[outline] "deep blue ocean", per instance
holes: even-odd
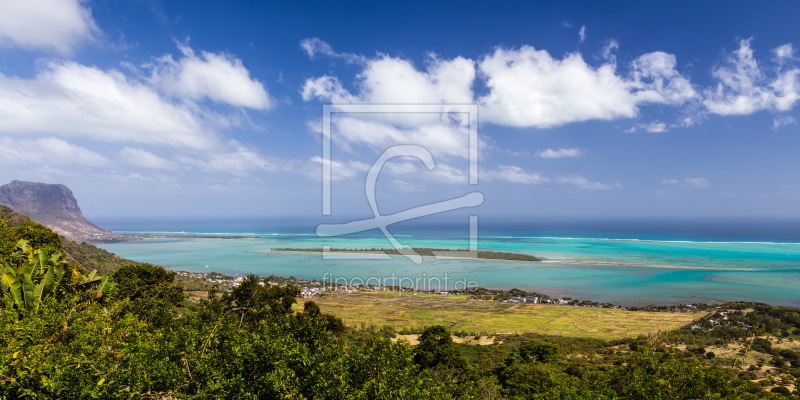
[[[532,254],[544,259],[544,263],[489,260],[425,258],[421,265],[399,256],[386,260],[325,260],[320,253],[293,253],[269,251],[276,248],[319,248],[326,245],[336,248],[391,248],[390,242],[377,230],[342,237],[324,238],[315,235],[316,225],[332,222],[324,218],[128,219],[93,219],[99,225],[118,233],[167,233],[173,235],[245,235],[258,237],[253,239],[210,239],[176,238],[105,244],[100,246],[122,257],[161,265],[177,270],[286,276],[311,279],[336,278],[353,282],[366,281],[392,283],[404,278],[403,285],[430,288],[446,288],[469,286],[508,288],[515,287],[561,296],[630,305],[667,304],[745,300],[800,307],[800,219],[601,219],[533,218],[521,219],[481,217],[479,221],[479,249]],[[389,229],[402,244],[415,247],[468,249],[468,218],[421,219],[392,225]],[[336,223],[353,219],[341,218]]]

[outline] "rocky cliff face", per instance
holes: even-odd
[[[114,234],[97,226],[84,217],[70,189],[66,186],[58,184],[49,184],[19,181],[15,181],[0,187],[0,203],[20,213],[27,215],[33,220],[46,226],[69,239],[79,241],[90,239],[100,236],[108,236]]]

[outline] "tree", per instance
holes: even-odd
[[[127,310],[156,326],[162,326],[172,321],[175,307],[179,305],[185,298],[182,287],[173,283],[176,276],[175,272],[165,270],[163,267],[143,263],[141,264],[128,264],[124,265],[114,272],[113,277],[119,286],[119,296],[130,300]]]
[[[250,274],[228,293],[222,295],[221,300],[228,311],[235,310],[243,322],[256,323],[264,318],[268,314],[274,318],[284,317],[292,313],[292,307],[296,302],[296,298],[300,293],[299,289],[291,285],[283,287],[273,286],[261,286],[258,276]]]
[[[30,218],[21,215],[1,205],[0,206],[0,236],[0,259],[10,256],[15,250],[17,243],[21,240],[25,240],[33,247],[37,249],[46,249],[49,253],[53,253],[61,249],[61,240],[58,234],[47,228],[30,220]]]
[[[433,325],[425,328],[419,339],[419,344],[415,347],[414,354],[414,362],[423,368],[432,368],[441,366],[447,368],[465,369],[466,362],[453,341],[448,329],[439,325]]]
[[[514,360],[518,360],[522,362],[529,362],[532,360],[543,363],[552,363],[558,361],[557,353],[558,351],[558,346],[552,343],[529,340],[521,343],[519,347],[512,352],[509,357]]]

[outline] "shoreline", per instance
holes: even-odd
[[[601,261],[567,260],[544,260],[540,261],[518,260],[492,259],[478,258],[438,256],[440,257],[422,256],[424,258],[453,259],[465,259],[489,261],[518,262],[553,264],[580,265],[615,266],[625,267],[667,269],[692,270],[741,271],[758,271],[758,269],[750,268],[718,267],[688,266],[628,263]],[[389,255],[380,251],[359,251],[351,252],[337,251],[329,253],[336,254],[349,255]],[[261,253],[323,253],[323,250],[315,251],[304,250],[296,251],[266,249],[268,250],[260,250]]]

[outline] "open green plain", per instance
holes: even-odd
[[[706,313],[665,313],[617,310],[613,309],[535,304],[521,304],[469,299],[469,296],[451,296],[427,294],[417,294],[390,292],[363,292],[350,294],[341,294],[312,299],[301,299],[297,306],[300,310],[304,301],[314,300],[323,312],[341,317],[346,324],[353,327],[370,326],[382,327],[388,325],[399,331],[417,330],[432,325],[442,325],[455,332],[492,335],[536,332],[540,334],[603,339],[612,339],[650,334],[679,328],[702,316]]]

